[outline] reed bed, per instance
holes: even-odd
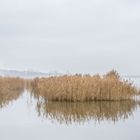
[[[23,92],[24,88],[24,80],[19,78],[2,77],[1,77],[0,78],[0,106],[1,108],[7,105],[12,101],[15,100],[20,97],[20,96]]]
[[[95,101],[99,100],[104,101],[104,100],[113,101],[111,100],[117,101],[130,99],[138,93],[138,91],[136,87],[131,83],[126,80],[122,80],[119,75],[115,70],[113,70],[102,76],[98,75],[90,76],[92,75],[82,75],[78,74],[72,75],[67,75],[56,77],[41,78],[37,78],[32,81],[31,82],[31,86],[32,94],[37,97],[42,97],[47,101],[68,101],[73,102],[82,101]]]

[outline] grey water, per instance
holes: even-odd
[[[32,97],[29,91],[25,90],[22,95],[15,99],[10,102],[8,102],[0,107],[0,139],[3,140],[44,140],[48,139],[53,140],[79,140],[77,139],[83,140],[87,139],[90,140],[94,139],[99,140],[140,140],[140,135],[139,131],[140,129],[140,102],[136,101],[130,101],[110,102],[106,101],[102,102],[78,103],[65,103],[67,102],[59,103],[60,102],[53,103],[45,102],[40,99],[36,99]],[[140,78],[133,78],[128,80],[134,81],[134,84],[140,87]],[[1,98],[0,102],[2,102]]]

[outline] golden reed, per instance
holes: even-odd
[[[0,78],[0,108],[1,108],[9,104],[9,102],[13,101],[14,100],[15,100],[21,96],[19,95],[22,95],[24,88],[24,80],[23,80],[19,78],[2,77],[0,77]]]
[[[37,97],[42,97],[47,101],[68,101],[72,102],[83,101],[107,100],[109,101],[124,100],[130,99],[138,93],[138,91],[136,87],[131,83],[130,83],[126,80],[122,80],[119,75],[115,70],[113,70],[102,76],[98,75],[90,76],[92,75],[82,75],[78,74],[72,75],[67,75],[56,77],[41,78],[37,78],[32,81],[31,82],[31,87],[33,95]]]

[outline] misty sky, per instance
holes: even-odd
[[[0,69],[15,69],[22,70],[29,69],[27,70],[49,71],[68,72],[101,73],[113,69],[117,70],[123,74],[140,74],[140,0],[1,0],[0,3]]]

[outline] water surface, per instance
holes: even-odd
[[[55,140],[64,140],[66,139],[71,140],[76,140],[78,139],[83,140],[87,139],[108,140],[132,140],[132,139],[136,140],[140,140],[140,132],[139,134],[140,126],[140,105],[138,101],[124,101],[106,102],[108,101],[100,102],[74,103],[60,102],[62,103],[56,102],[49,102],[39,99],[32,97],[30,93],[26,90],[20,94],[16,92],[8,95],[10,96],[0,98],[0,138],[3,140],[32,140],[30,139],[37,140],[44,140],[48,139]],[[136,82],[140,85],[137,78]]]

